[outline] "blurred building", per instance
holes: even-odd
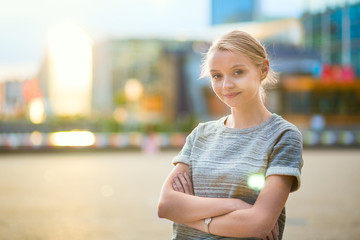
[[[2,115],[4,114],[3,111],[5,110],[3,110],[5,107],[6,102],[5,99],[5,91],[4,87],[5,85],[4,83],[0,81],[0,119],[1,121],[4,116]]]
[[[26,106],[22,87],[23,83],[20,81],[14,80],[10,80],[12,81],[8,81],[0,83],[0,119],[12,119],[20,117],[24,117],[26,113]]]
[[[328,8],[322,12],[316,13],[308,13],[303,14],[302,19],[305,31],[305,46],[308,48],[312,48],[321,52],[321,59],[323,64],[334,65],[351,66],[354,70],[357,76],[360,76],[360,2],[349,5],[345,3],[343,6],[334,8]]]
[[[282,75],[282,80],[280,86],[282,108],[289,120],[307,128],[313,128],[314,118],[321,118],[322,124],[322,130],[329,129],[356,129],[360,127],[360,83],[359,79],[360,57],[360,3],[349,5],[345,5],[333,9],[327,8],[324,12],[316,13],[305,13],[302,18],[304,29],[304,43],[306,50],[313,53],[315,63],[317,58],[319,64],[309,65],[309,69],[306,74],[298,74],[287,73]]]
[[[211,24],[214,25],[230,23],[243,22],[252,21],[256,19],[258,12],[257,12],[259,8],[258,4],[258,0],[240,0],[242,1],[236,0],[211,0]]]
[[[130,124],[135,122],[150,123],[157,123],[170,122],[187,117],[197,111],[204,111],[202,106],[203,98],[194,92],[200,89],[197,82],[199,75],[199,67],[201,56],[196,47],[201,46],[201,42],[153,39],[118,39],[99,43],[94,46],[93,93],[93,109],[96,115],[113,116],[119,123]],[[136,92],[140,96],[134,96]]]

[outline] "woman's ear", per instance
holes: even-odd
[[[265,79],[269,71],[269,60],[267,59],[265,59],[261,67],[261,81]]]

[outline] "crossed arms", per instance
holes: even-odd
[[[165,218],[178,223],[182,223],[204,232],[204,219],[209,217],[213,218],[209,228],[211,234],[228,237],[255,237],[263,239],[276,239],[278,235],[277,230],[277,220],[284,206],[289,194],[293,180],[291,176],[273,175],[267,177],[264,187],[260,193],[254,205],[251,205],[238,199],[230,198],[210,198],[193,196],[191,182],[187,174],[189,170],[188,165],[182,163],[178,163],[166,179],[161,191],[158,209],[158,214],[160,218]]]

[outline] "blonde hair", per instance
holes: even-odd
[[[216,50],[223,51],[229,51],[235,53],[241,54],[247,57],[259,68],[263,68],[268,58],[265,47],[258,41],[248,33],[241,31],[235,30],[224,35],[214,42],[204,56],[203,61],[201,67],[201,77],[209,77],[209,68],[208,63],[210,54]],[[277,83],[277,74],[269,66],[267,74],[265,78],[261,81],[260,92],[261,101],[265,101],[266,95],[265,88],[266,88]]]

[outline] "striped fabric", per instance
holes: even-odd
[[[300,172],[303,164],[302,153],[302,138],[301,134],[295,126],[274,113],[265,121],[254,127],[243,129],[228,128],[224,124],[226,116],[218,120],[199,124],[187,138],[184,147],[180,152],[173,160],[173,164],[180,162],[189,165],[189,174],[192,178],[195,195],[205,197],[232,198],[239,198],[253,205],[259,193],[258,189],[248,187],[248,179],[255,174],[264,176],[275,175],[290,175],[295,177],[291,191],[296,191],[300,186]],[[173,239],[236,239],[212,235],[193,229],[181,224],[174,223],[173,228]],[[285,207],[278,220],[280,232],[279,239],[282,239],[285,222]]]

